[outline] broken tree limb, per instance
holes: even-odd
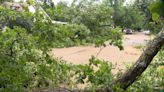
[[[140,77],[141,75],[149,65],[153,59],[155,55],[159,52],[161,48],[164,44],[164,27],[159,34],[151,41],[149,43],[146,49],[141,55],[134,65],[122,75],[122,76],[112,83],[112,86],[117,85],[118,85],[123,89],[127,89],[134,81],[138,79],[139,75]]]
[[[96,90],[96,92],[115,92],[112,89],[113,86],[119,86],[121,88],[126,90],[135,80],[137,80],[146,69],[149,65],[153,59],[155,55],[159,52],[161,48],[164,44],[164,27],[159,34],[151,41],[149,43],[146,49],[141,55],[134,65],[128,70],[119,78],[113,82],[112,82],[110,86],[104,87],[100,89]],[[83,91],[78,90],[74,91],[76,90],[71,90],[69,91],[59,91],[62,92],[91,92],[87,90],[81,90]]]

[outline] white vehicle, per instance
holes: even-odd
[[[150,30],[146,30],[146,31],[141,32],[146,35],[150,35]]]

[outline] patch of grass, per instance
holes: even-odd
[[[136,44],[138,45],[134,45],[133,48],[138,49],[142,49],[144,46],[140,44]]]

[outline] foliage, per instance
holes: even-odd
[[[108,83],[110,83],[114,78],[114,77],[111,71],[112,69],[113,68],[111,63],[106,61],[102,61],[98,59],[97,59],[94,57],[93,57],[89,60],[89,64],[87,65],[78,65],[75,67],[75,71],[76,77],[78,83],[84,83],[82,84],[90,83],[91,85],[91,89],[94,90],[102,86],[103,85],[108,85]]]
[[[86,83],[84,84],[90,83],[90,87],[91,92],[96,92],[94,91],[98,89],[101,87],[105,87],[111,83],[111,81],[118,77],[119,77],[121,72],[116,74],[117,75],[113,75],[111,71],[113,69],[113,65],[108,61],[102,61],[93,57],[90,59],[90,63],[87,65],[80,65],[76,66],[75,70],[75,74],[78,83]],[[164,62],[163,55],[163,51],[161,51],[156,57],[154,60],[145,72],[138,79],[135,83],[130,86],[127,90],[123,90],[114,85],[113,89],[117,92],[146,92],[160,92],[164,87],[163,80],[164,82],[163,68]],[[132,66],[128,64],[127,68],[128,70],[130,66]]]
[[[137,1],[142,5],[123,6],[124,0],[105,0],[101,3],[95,3],[98,1],[92,0],[79,0],[79,4],[75,0],[70,7],[65,3],[60,3],[56,6],[52,6],[52,1],[48,2],[50,0],[43,0],[46,5],[42,5],[46,10],[52,19],[62,21],[69,22],[65,25],[52,24],[49,20],[45,18],[44,14],[38,10],[33,14],[27,11],[22,12],[18,12],[0,7],[0,26],[2,30],[6,25],[7,29],[0,32],[0,91],[13,92],[21,92],[28,91],[34,89],[46,87],[58,87],[61,85],[66,85],[70,86],[74,82],[71,78],[75,76],[77,80],[77,83],[90,83],[91,91],[94,91],[100,87],[108,85],[116,76],[112,74],[112,64],[106,61],[102,61],[93,57],[89,61],[89,65],[74,65],[68,64],[61,60],[57,59],[53,59],[49,54],[50,48],[57,47],[65,47],[79,45],[94,44],[99,47],[102,46],[106,46],[105,42],[108,41],[109,45],[114,45],[118,47],[122,50],[123,49],[122,42],[122,37],[121,28],[130,28],[134,29],[141,28],[144,23],[143,20],[151,15],[148,7],[151,1],[147,0],[149,3],[142,2],[139,0]],[[146,71],[127,91],[130,92],[142,92],[146,90],[150,92],[156,91],[158,87],[164,87],[162,82],[164,79],[163,67],[164,63],[163,54],[163,50],[155,59],[151,65]],[[152,15],[153,22],[147,22],[147,28],[157,31],[163,27],[163,21],[158,18],[163,15],[163,8],[159,8],[158,6],[162,7],[163,3],[158,2],[151,7]],[[117,87],[115,89],[120,92],[123,91]],[[27,3],[32,4],[33,2],[32,0]],[[142,14],[145,10],[146,14]],[[5,0],[1,0],[2,3]]]
[[[44,7],[46,11],[50,16],[53,20],[54,20],[66,22],[71,21],[72,13],[72,8],[67,6],[68,5],[64,2],[59,2],[56,6],[52,7],[47,7],[44,5],[43,4],[43,9]]]
[[[0,53],[1,58],[0,61],[0,88],[1,91],[12,91],[16,92],[20,91],[20,92],[26,89],[31,89],[41,87],[45,87],[53,85],[53,86],[57,85],[61,83],[65,83],[70,82],[66,79],[69,79],[68,74],[70,69],[69,65],[65,64],[65,63],[58,60],[51,59],[47,52],[43,52],[40,48],[38,48],[34,41],[33,36],[29,35],[28,35],[26,30],[18,27],[13,28],[15,29],[7,29],[6,32],[0,34],[0,42],[1,46]]]
[[[152,63],[144,73],[139,79],[139,80],[134,83],[130,88],[129,86],[128,92],[134,91],[137,92],[142,92],[146,90],[146,91],[151,92],[160,92],[160,89],[161,91],[164,87],[163,81],[164,81],[163,73],[163,69],[164,59],[161,58],[163,58],[162,54],[163,56],[163,51],[159,53]]]
[[[5,1],[14,1],[12,0],[0,0],[0,4],[4,2]]]
[[[54,87],[63,84],[69,85],[71,81],[70,78],[70,71],[73,71],[71,65],[65,63],[60,60],[53,60],[49,54],[50,48],[55,47],[62,47],[78,45],[85,43],[94,43],[94,40],[97,41],[99,35],[100,37],[103,42],[109,39],[113,40],[111,44],[117,45],[121,47],[121,34],[118,30],[120,29],[112,29],[108,31],[104,31],[100,34],[97,32],[95,37],[91,37],[91,32],[85,25],[81,24],[55,25],[51,23],[45,18],[43,14],[37,11],[35,14],[31,14],[31,13],[27,11],[23,12],[18,12],[7,9],[0,7],[1,15],[0,17],[1,21],[2,27],[7,26],[6,30],[1,31],[0,42],[1,46],[0,51],[0,58],[1,56],[0,65],[0,80],[1,78],[0,85],[0,90],[3,91],[17,91],[15,92],[29,90],[45,87]],[[96,44],[102,44],[101,42]],[[103,40],[101,37],[104,37]],[[102,74],[102,71],[99,72]]]
[[[0,91],[4,91],[21,92],[27,90],[35,89],[36,88],[54,86],[52,87],[59,86],[59,84],[67,84],[70,82],[69,79],[69,74],[70,66],[69,64],[65,64],[64,62],[60,60],[53,60],[49,54],[49,47],[53,47],[52,42],[53,42],[52,38],[54,38],[54,33],[52,32],[55,32],[54,27],[51,25],[49,26],[48,22],[43,22],[46,21],[42,19],[42,15],[40,14],[32,15],[31,13],[27,12],[17,12],[6,9],[5,9],[1,7],[0,11],[1,17],[0,15],[1,23],[5,25],[1,25],[9,27],[7,29],[0,32],[0,58],[1,56],[0,63]],[[16,22],[9,22],[5,20],[8,19],[11,21],[16,21],[18,17],[23,19],[24,17],[27,23],[29,19],[31,21],[32,21],[31,31],[27,30],[28,26],[27,25],[23,26],[19,24],[23,23],[20,20],[18,25]],[[14,25],[12,26],[8,26],[8,23],[12,24]],[[34,17],[37,15],[37,18]]]
[[[164,7],[164,2],[161,0],[160,0],[156,1],[156,2],[152,4],[150,8],[151,8],[151,12],[154,13],[159,14],[159,16],[164,16],[164,11],[163,13]]]
[[[134,4],[134,7],[137,7],[140,11],[143,16],[145,16],[145,18],[143,24],[143,29],[149,30],[153,33],[155,33],[155,34],[159,32],[159,30],[163,27],[163,23],[162,21],[164,20],[159,20],[161,15],[162,15],[163,11],[163,5],[162,7],[163,3],[162,0],[136,0]]]
[[[151,29],[155,32],[153,33],[158,32],[158,30],[162,29],[162,28],[164,24],[164,20],[163,19],[164,15],[163,11],[164,7],[164,2],[161,0],[162,1],[158,0],[149,7],[151,12],[152,12],[152,18],[154,22],[149,23],[148,27],[150,27],[150,29]]]
[[[128,6],[130,7],[126,7],[125,14],[123,17],[123,19],[120,24],[121,25],[126,28],[131,28],[135,30],[140,29],[143,27],[144,23],[143,20],[144,22],[144,17],[145,16],[141,15],[141,13],[138,9],[133,7],[134,6]]]
[[[87,40],[92,39],[88,36],[90,35],[90,30],[85,27],[87,26],[74,24],[69,24],[67,25],[57,25],[55,31],[54,35],[55,35],[54,41],[55,45],[53,46],[58,47],[58,46],[62,47],[71,46],[80,45],[84,45],[90,42]]]

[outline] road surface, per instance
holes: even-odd
[[[99,54],[97,57],[98,58],[104,60],[108,60],[106,61],[112,62],[112,64],[116,65],[116,68],[123,69],[125,68],[125,65],[123,64],[128,63],[135,62],[142,52],[144,50],[135,48],[133,48],[137,45],[145,45],[147,41],[151,39],[150,36],[142,34],[143,33],[134,33],[136,34],[128,35],[124,35],[124,50],[122,51],[120,51],[117,47],[113,46],[108,46],[103,49]],[[95,56],[96,56],[100,49],[93,46],[80,46],[78,47],[60,48],[54,48],[52,51],[54,57],[63,58],[61,59],[65,60],[70,63],[77,64],[88,64],[89,60],[89,57],[90,59],[92,55]]]

